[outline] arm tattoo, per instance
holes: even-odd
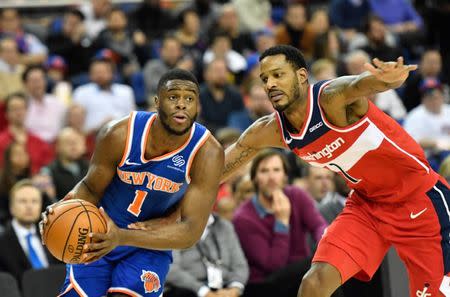
[[[226,174],[243,164],[244,164],[255,150],[251,147],[247,147],[241,151],[238,157],[233,160],[226,162],[224,172],[222,173]],[[236,147],[237,146],[243,147],[238,143],[236,143]]]

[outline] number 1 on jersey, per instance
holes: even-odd
[[[146,197],[148,193],[149,192],[137,190],[136,189],[135,194],[136,194],[133,201],[128,207],[127,211],[131,213],[135,216],[138,217],[141,212],[141,208]]]

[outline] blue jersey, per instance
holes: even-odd
[[[196,153],[210,134],[208,130],[196,122],[191,129],[189,138],[181,147],[169,153],[149,160],[145,159],[145,149],[148,143],[154,141],[158,143],[158,139],[149,139],[149,133],[150,129],[157,115],[156,113],[142,112],[132,112],[128,124],[128,134],[123,158],[117,168],[116,174],[105,192],[100,204],[119,228],[125,228],[131,223],[142,221],[161,216],[182,198],[190,182],[189,171]]]

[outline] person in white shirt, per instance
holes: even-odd
[[[73,102],[82,106],[86,111],[85,132],[89,133],[93,131],[98,131],[103,125],[111,120],[115,120],[128,115],[131,111],[135,110],[135,101],[133,91],[129,86],[117,83],[113,83],[114,66],[110,60],[103,58],[97,58],[90,64],[90,78],[92,82],[81,86],[75,89],[73,96]]]
[[[405,130],[423,147],[428,155],[446,150],[450,150],[450,105],[445,103],[445,98],[442,85],[437,79],[431,78],[423,81],[420,85],[420,90],[422,94],[421,104],[410,111],[405,120],[404,125]]]
[[[85,18],[84,23],[87,33],[89,37],[95,39],[103,29],[105,29],[107,25],[107,18],[112,8],[112,4],[111,0],[94,0],[90,1],[86,1],[83,5],[81,5],[80,9],[83,14]]]
[[[11,224],[6,228],[5,232],[0,238],[0,271],[7,271],[17,278],[20,284],[23,273],[29,269],[41,269],[46,268],[52,264],[58,263],[58,261],[50,255],[42,245],[36,225],[40,218],[40,214],[42,210],[43,199],[40,191],[33,185],[32,181],[28,179],[24,179],[15,184],[11,190],[10,195],[10,204],[9,208],[12,216]]]
[[[23,74],[22,78],[29,98],[27,115],[25,124],[27,129],[32,133],[48,143],[52,143],[56,138],[63,126],[66,112],[66,106],[58,99],[54,96],[46,93],[47,82],[46,79],[46,70],[41,66],[29,66]]]

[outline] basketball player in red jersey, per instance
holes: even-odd
[[[366,72],[357,76],[346,76],[312,85],[308,83],[308,73],[304,59],[300,51],[291,46],[279,45],[266,50],[260,57],[260,76],[276,112],[261,118],[246,130],[236,143],[227,149],[223,179],[227,178],[265,147],[289,148],[312,166],[325,167],[343,176],[352,189],[343,212],[329,227],[319,244],[310,270],[303,279],[299,291],[298,297],[328,297],[342,284],[353,276],[363,280],[369,280],[380,264],[389,247],[393,245],[405,263],[409,274],[411,296],[431,297],[440,296],[450,296],[450,252],[450,190],[446,181],[431,169],[420,146],[391,118],[385,114],[365,97],[401,86],[416,65],[404,65],[402,57],[395,62],[383,62],[375,58],[373,64],[366,64]]]

